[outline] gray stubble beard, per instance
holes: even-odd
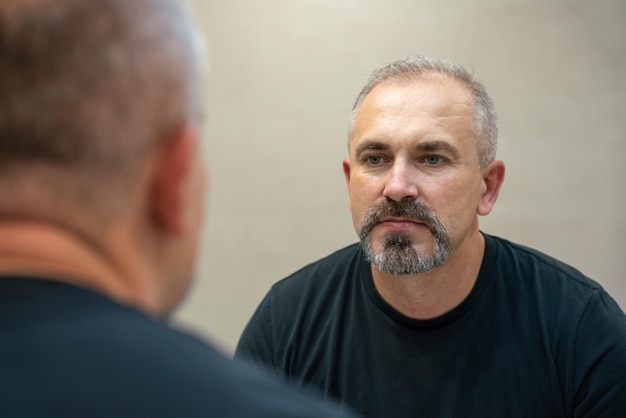
[[[452,236],[443,226],[434,211],[419,201],[400,203],[390,200],[385,200],[369,208],[359,230],[359,235],[366,259],[378,269],[392,275],[411,275],[425,273],[445,263],[451,252],[451,246]],[[371,232],[384,216],[395,217],[400,217],[416,221],[424,224],[432,234],[433,242],[432,254],[423,254],[415,250],[410,239],[403,233],[387,233],[384,237],[383,250],[378,253],[374,251],[371,241]]]

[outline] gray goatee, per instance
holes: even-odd
[[[418,201],[401,203],[388,199],[374,205],[367,210],[359,231],[359,235],[367,260],[380,270],[391,275],[411,275],[427,272],[443,264],[451,253],[451,235],[443,226],[432,209]],[[413,248],[412,243],[405,233],[397,232],[387,233],[384,237],[383,248],[381,252],[377,253],[373,250],[371,243],[371,232],[383,217],[400,217],[423,223],[429,230],[433,237],[433,245],[432,254],[423,254],[418,252]]]

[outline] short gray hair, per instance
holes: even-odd
[[[2,3],[0,14],[0,178],[19,174],[20,180],[39,172],[41,181],[48,181],[46,170],[62,174],[69,182],[64,187],[76,189],[75,196],[90,200],[105,200],[118,196],[96,197],[108,185],[115,184],[114,189],[127,187],[129,177],[139,169],[141,159],[150,148],[201,113],[202,58],[200,37],[189,21],[189,17],[177,0],[26,0]],[[26,169],[25,167],[44,167],[43,171]]]
[[[404,83],[414,81],[428,81],[441,76],[450,78],[460,81],[468,87],[474,97],[474,132],[477,145],[480,167],[484,166],[495,159],[497,147],[497,116],[494,105],[483,84],[462,66],[445,59],[417,55],[393,62],[373,72],[367,83],[357,97],[353,106],[350,119],[349,140],[352,137],[356,116],[365,97],[378,85],[384,83]]]

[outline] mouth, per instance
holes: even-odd
[[[414,219],[399,217],[384,217],[377,223],[387,229],[400,230],[412,229],[419,226],[424,227],[424,223]]]
[[[418,220],[412,219],[413,218],[401,217],[384,217],[379,220],[380,223],[385,222],[402,222],[419,223],[423,223]]]
[[[417,202],[413,202],[402,204],[394,201],[386,200],[368,208],[358,233],[361,240],[365,240],[373,230],[379,228],[387,232],[408,233],[419,232],[425,229],[432,233],[435,226],[438,226],[438,221],[436,216],[433,211],[424,204]]]

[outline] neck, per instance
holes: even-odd
[[[409,276],[400,276],[392,275],[382,272],[372,265],[372,272],[376,288],[381,297],[396,310],[409,318],[426,320],[438,317],[448,312],[457,306],[468,296],[476,282],[484,254],[485,242],[481,232],[477,231],[474,235],[468,239],[452,252],[445,264],[426,273]]]
[[[152,305],[149,289],[142,287],[140,281],[128,279],[133,277],[126,266],[106,251],[107,245],[99,246],[85,237],[67,230],[50,224],[28,221],[0,221],[0,274],[16,276],[31,276],[39,278],[60,281],[90,289],[105,294],[121,303],[149,311]]]

